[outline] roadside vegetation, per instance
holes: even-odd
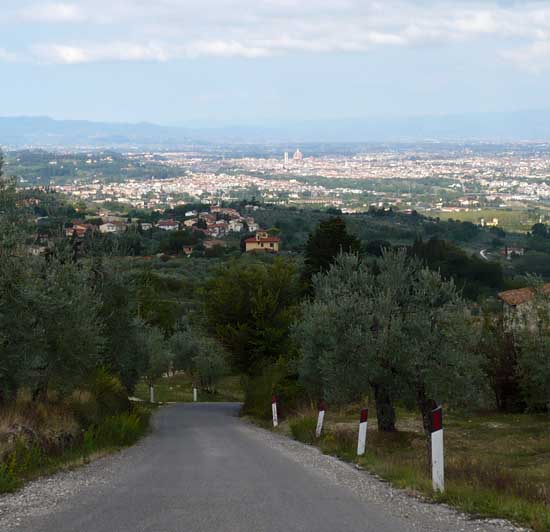
[[[376,415],[370,416],[366,455],[356,457],[359,414],[362,403],[347,405],[327,411],[323,433],[319,439],[315,438],[317,410],[304,407],[292,414],[280,425],[278,430],[308,444],[316,445],[323,452],[356,464],[399,487],[417,495],[449,504],[476,516],[505,518],[541,532],[550,530],[550,462],[547,457],[550,450],[550,423],[544,414],[475,413],[454,410],[445,414],[445,490],[443,494],[433,492],[424,434],[420,416],[402,408],[397,409],[396,432],[386,433],[378,430]],[[376,412],[373,403],[371,411]]]
[[[16,401],[2,408],[0,415],[0,493],[15,491],[26,481],[57,470],[82,464],[94,457],[131,445],[148,431],[151,406],[131,404],[128,400],[126,391],[117,379],[100,370],[66,398],[50,390],[47,399],[34,402],[28,388],[19,389]]]
[[[195,386],[199,401],[243,401],[243,414],[268,426],[272,394],[277,395],[282,431],[344,459],[354,462],[360,406],[371,405],[367,454],[357,463],[393,483],[476,514],[509,518],[542,531],[549,529],[550,300],[540,277],[521,277],[509,271],[519,263],[529,272],[529,255],[491,263],[464,249],[489,243],[494,253],[512,240],[502,230],[375,208],[361,217],[266,207],[254,212],[261,225],[282,236],[287,250],[277,256],[240,256],[237,241],[229,253],[182,257],[186,234],[157,235],[149,248],[143,246],[144,236],[130,231],[107,238],[91,234],[70,240],[60,233],[44,257],[27,252],[35,237],[35,217],[47,215],[62,228],[75,207],[51,192],[17,189],[9,179],[0,182],[0,487],[5,490],[15,489],[23,480],[72,458],[85,459],[98,451],[130,444],[146,430],[148,414],[144,409],[153,386],[155,402],[192,401]],[[429,412],[441,404],[445,411],[447,488],[444,494],[432,494],[428,466]],[[500,290],[527,286],[533,295],[531,310],[510,319],[495,296]],[[550,249],[550,230],[538,223],[524,239],[542,258]],[[323,437],[315,440],[316,413],[311,406],[322,400],[329,408]],[[159,257],[140,256],[150,249],[165,250]],[[170,215],[181,216],[188,207],[179,205]],[[132,406],[127,397],[138,397],[140,406]],[[139,213],[140,217],[159,217],[161,213]]]
[[[220,399],[217,387],[219,380],[228,374],[225,351],[216,339],[203,333],[200,323],[192,324],[185,317],[193,305],[194,292],[186,290],[187,281],[148,268],[134,269],[112,249],[99,253],[93,243],[67,239],[61,232],[44,256],[31,253],[36,236],[35,218],[38,214],[61,220],[71,209],[62,198],[48,191],[17,189],[14,179],[3,177],[0,159],[0,492],[16,490],[27,479],[89,458],[95,454],[132,444],[148,430],[149,408],[129,401],[139,384],[152,384],[169,372],[186,372],[204,393]],[[187,300],[177,297],[183,291],[189,296]]]
[[[533,293],[533,312],[517,316],[513,329],[495,306],[474,314],[455,281],[457,270],[429,267],[430,248],[384,248],[372,256],[337,252],[328,261],[324,251],[339,247],[327,244],[325,236],[318,258],[306,256],[305,265],[320,264],[311,276],[305,275],[304,294],[295,312],[299,317],[290,328],[290,349],[275,359],[266,360],[262,371],[250,372],[246,383],[243,413],[270,426],[272,393],[277,396],[281,430],[305,443],[317,445],[324,452],[352,461],[401,487],[478,515],[507,518],[542,531],[550,528],[550,512],[548,459],[550,356],[548,298],[537,279],[527,279]],[[445,408],[446,460],[447,487],[444,493],[433,493],[429,465],[429,415],[438,404]],[[372,407],[366,456],[356,457],[359,411],[369,403]],[[313,406],[323,399],[329,406],[324,433],[318,441],[315,437],[317,412]],[[341,239],[341,227],[335,223],[333,232],[322,226],[322,234]],[[441,245],[432,257],[444,262],[446,247]],[[308,253],[317,253],[316,246],[308,245]]]

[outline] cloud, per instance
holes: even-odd
[[[164,61],[168,60],[168,56],[161,46],[153,45],[145,45],[119,42],[106,45],[92,45],[87,47],[58,44],[37,45],[33,47],[33,52],[36,57],[45,62],[71,65],[72,64],[81,64],[97,62],[116,61]]]
[[[520,68],[526,71],[537,74],[550,68],[550,40],[539,40],[529,46],[517,49],[507,50],[501,52],[501,57],[510,61],[517,65]]]
[[[6,50],[2,48],[0,48],[0,62],[13,62],[17,61],[17,55]]]
[[[86,20],[85,14],[79,5],[75,3],[70,3],[46,2],[48,3],[33,4],[20,10],[19,13],[22,19],[35,22],[63,23],[70,22],[80,22]]]
[[[456,43],[471,43],[519,65],[530,57],[545,57],[545,45],[550,35],[550,5],[534,0],[339,0],[174,0],[79,0],[39,3],[35,0],[22,8],[13,7],[23,23],[41,23],[40,42],[32,37],[28,53],[37,60],[63,64],[72,64],[113,61],[166,61],[185,58],[213,57],[250,59],[297,53],[321,54],[326,53],[373,53],[388,47],[438,46]],[[21,0],[4,0],[18,7]],[[77,40],[80,31],[87,37],[86,41]],[[63,22],[63,34],[56,29]]]

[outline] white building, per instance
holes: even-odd
[[[116,225],[111,222],[107,222],[99,226],[99,228],[100,232],[104,234],[109,233],[116,233],[118,229]]]
[[[244,226],[242,222],[238,220],[230,220],[228,224],[229,231],[236,232],[240,232],[243,230]]]
[[[179,224],[177,221],[170,219],[166,220],[160,220],[157,225],[159,229],[167,231],[171,231],[179,229]]]

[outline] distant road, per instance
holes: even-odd
[[[100,459],[83,468],[32,483],[19,493],[0,497],[0,530],[34,532],[316,532],[491,531],[512,530],[509,526],[469,520],[449,509],[420,502],[352,467],[320,453],[315,449],[249,425],[237,418],[239,406],[235,404],[181,404],[161,409],[154,417],[154,431],[139,444],[118,454]]]
[[[480,251],[480,255],[484,260],[488,261],[490,260],[486,255],[486,253],[487,249],[484,249]]]

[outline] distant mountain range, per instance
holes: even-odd
[[[199,128],[155,125],[148,123],[135,124],[56,120],[45,117],[0,117],[0,144],[9,149],[26,147],[61,148],[95,148],[132,149],[158,148],[171,149],[191,145],[220,144],[298,143],[313,142],[339,143],[384,142],[467,141],[489,141],[496,142],[527,141],[550,142],[550,110],[500,113],[481,113],[403,118],[376,117],[356,119],[328,120],[290,123],[285,125]]]

